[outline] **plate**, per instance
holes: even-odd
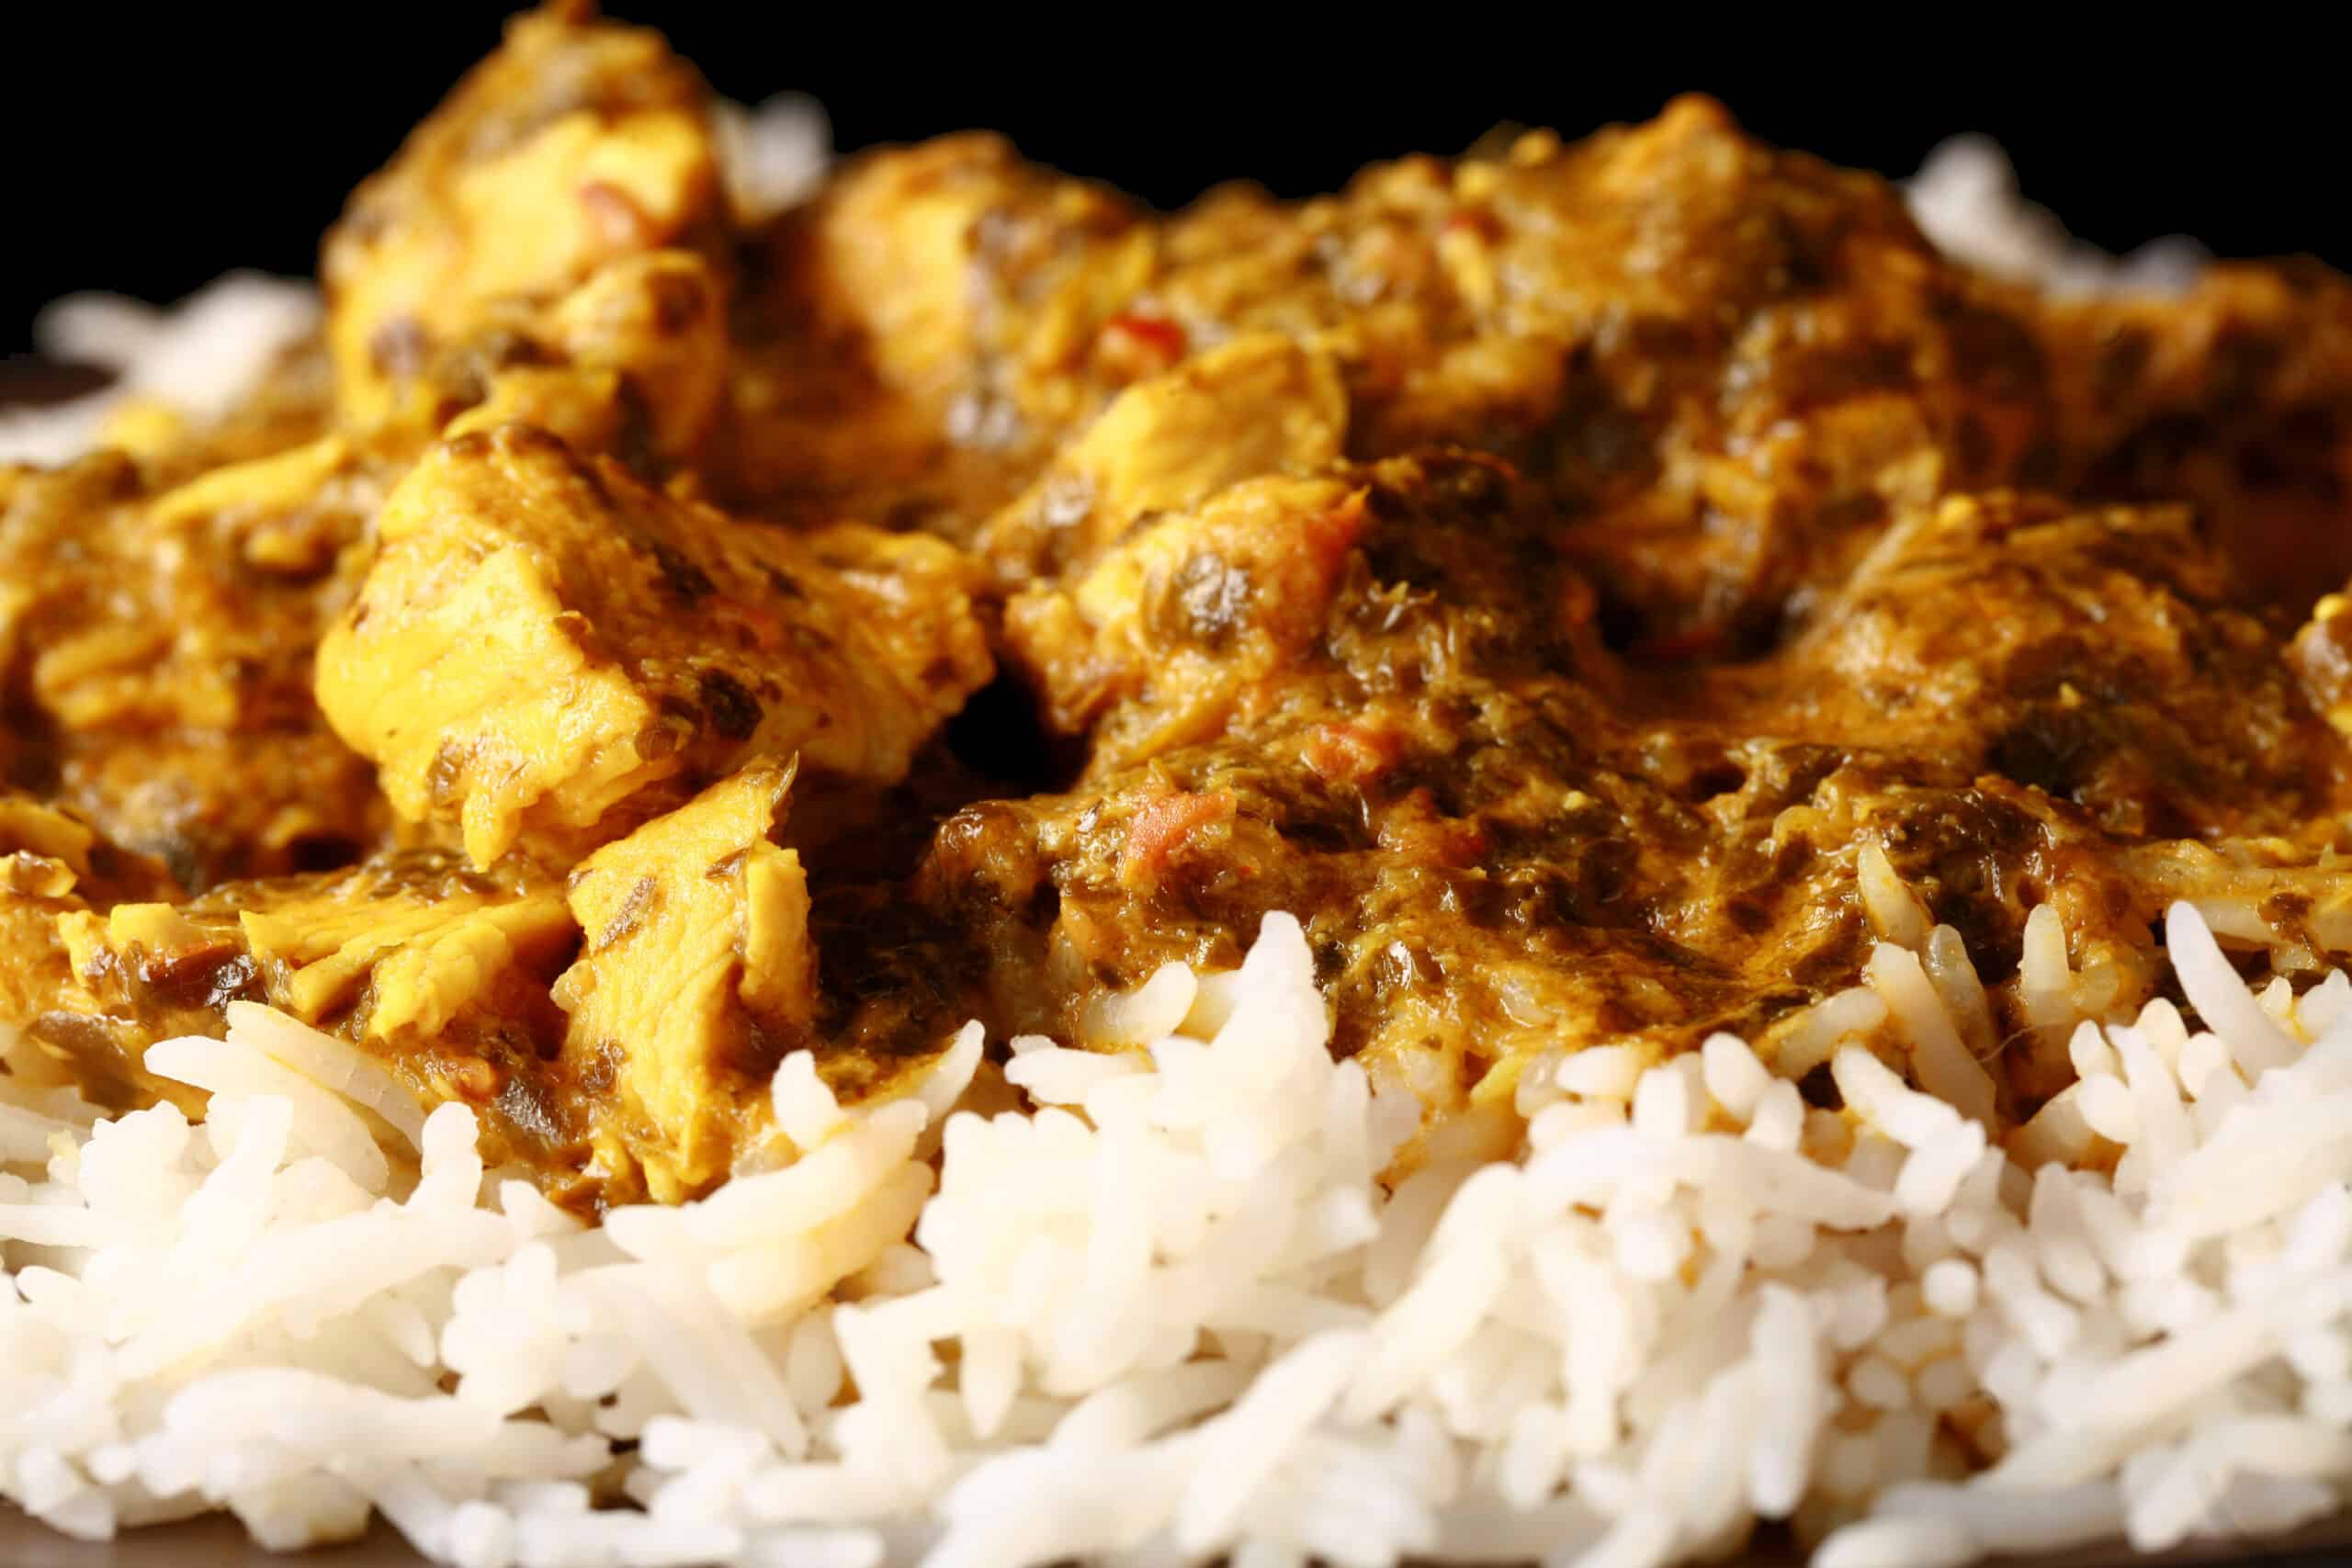
[[[270,1553],[251,1543],[234,1522],[221,1516],[136,1531],[110,1543],[91,1543],[70,1540],[11,1508],[0,1507],[0,1562],[15,1568],[419,1568],[424,1561],[380,1518],[363,1540],[298,1556]],[[2117,1546],[2035,1558],[1998,1560],[2033,1568],[2191,1568],[2202,1564],[2273,1568],[2340,1568],[2352,1559],[2352,1514],[2270,1542],[2217,1541],[2198,1543],[2161,1556],[2139,1556]],[[1741,1560],[1742,1568],[1798,1568],[1804,1559],[1792,1548],[1783,1542],[1769,1545]]]

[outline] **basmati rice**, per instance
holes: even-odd
[[[2012,166],[1998,144],[1983,135],[1954,136],[1937,146],[1903,188],[1913,217],[1924,233],[1946,254],[1988,273],[2031,285],[2058,297],[2115,293],[2177,294],[2188,288],[2211,257],[2202,245],[2178,235],[2154,241],[2119,259],[2073,238],[2054,213],[2022,199]]]
[[[759,1562],[1000,1565],[1109,1560],[1670,1562],[1723,1550],[1763,1518],[1793,1518],[1826,1563],[1951,1562],[2125,1535],[2143,1547],[2333,1513],[2352,1483],[2352,1196],[2335,1137],[2352,1084],[2352,1028],[2322,986],[2199,1066],[2245,1093],[2209,1126],[2182,1109],[2194,1093],[2151,1038],[2196,1037],[2157,1017],[2086,1025],[2075,1059],[2135,1110],[2109,1163],[2021,1169],[1983,1131],[1851,1042],[1834,1055],[1841,1135],[1795,1141],[1792,1091],[1730,1035],[1680,1063],[1555,1074],[1518,1159],[1424,1168],[1387,1190],[1379,1175],[1417,1114],[1327,1055],[1325,1012],[1298,925],[1275,916],[1233,976],[1233,1006],[1206,1038],[1170,1029],[1108,1077],[1043,1074],[1023,1112],[948,1111],[979,1056],[970,1030],[925,1095],[843,1113],[797,1057],[777,1080],[810,1145],[797,1160],[679,1209],[624,1209],[586,1231],[472,1154],[469,1113],[446,1105],[423,1124],[414,1182],[354,1157],[357,1110],[311,1127],[338,1050],[285,1017],[241,1009],[226,1043],[173,1043],[152,1060],[214,1087],[203,1128],[166,1106],[111,1120],[17,1104],[0,1200],[11,1286],[0,1301],[0,1491],[56,1527],[86,1537],[205,1507],[227,1508],[272,1545],[335,1539],[379,1510],[424,1553],[460,1564]],[[2181,905],[2170,928],[2205,1023],[2251,1028],[2256,1001]],[[1120,1017],[1171,1020],[1194,989],[1159,976]],[[1105,1059],[1036,1044],[1020,1063]]]
[[[153,399],[198,421],[220,418],[251,394],[280,355],[316,332],[322,316],[317,290],[306,282],[234,271],[172,307],[162,309],[114,295],[76,295],[50,305],[35,321],[34,338],[40,354],[58,362],[92,365],[113,374],[111,385],[50,408],[0,410],[0,462],[65,463],[95,446],[107,418],[131,398]]]

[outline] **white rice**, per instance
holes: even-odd
[[[220,419],[252,393],[281,354],[316,331],[322,313],[316,289],[306,282],[233,271],[168,309],[107,293],[76,295],[50,305],[34,322],[38,351],[51,360],[93,365],[112,373],[115,380],[96,392],[39,409],[0,409],[0,461],[62,465],[96,446],[107,419],[131,398],[153,399],[198,422]]]
[[[2164,1010],[2085,1027],[2077,1060],[2133,1111],[2075,1164],[2018,1165],[1966,1119],[1849,1041],[1832,1059],[1847,1111],[1813,1111],[1729,1035],[1677,1062],[1626,1073],[1574,1055],[1532,1092],[1528,1145],[1514,1160],[1426,1165],[1390,1191],[1380,1176],[1419,1114],[1327,1055],[1328,1018],[1296,922],[1272,916],[1238,974],[1153,981],[1102,1021],[1113,1034],[1150,1018],[1159,1032],[1125,1058],[1023,1042],[1024,1111],[938,1115],[973,1077],[977,1029],[909,1099],[843,1113],[797,1056],[778,1076],[779,1109],[817,1143],[800,1160],[679,1209],[626,1208],[587,1231],[479,1159],[466,1110],[435,1110],[412,1173],[380,1101],[321,1114],[353,1081],[331,1042],[289,1048],[290,1019],[241,1009],[227,1043],[171,1043],[150,1060],[214,1091],[203,1127],[165,1107],[104,1121],[31,1090],[6,1109],[0,1183],[0,1494],[81,1537],[220,1507],[279,1547],[345,1537],[378,1510],[428,1556],[473,1567],[721,1562],[991,1568],[1064,1562],[1670,1563],[1721,1552],[1763,1519],[1793,1518],[1826,1564],[1947,1563],[2125,1536],[2136,1546],[2297,1526],[2341,1508],[2352,1474],[2352,1022],[2333,986],[2266,1010],[2183,905],[2167,923],[2183,985],[2221,1044]],[[1213,1032],[1170,1023],[1211,986],[1231,1002]],[[351,1129],[371,1127],[394,1157],[360,1156]]]
[[[720,171],[738,221],[756,222],[792,207],[816,191],[831,160],[831,128],[820,104],[803,94],[782,94],[750,107],[723,100],[713,107],[712,122]]]
[[[2063,221],[2048,209],[2022,199],[2012,165],[1997,143],[1981,134],[1951,137],[1934,149],[1917,172],[1902,187],[1915,221],[1934,244],[1947,254],[1973,267],[2064,297],[2115,293],[2177,294],[2189,288],[2211,256],[2193,239],[2176,235],[2151,242],[2119,258],[2071,236]]]

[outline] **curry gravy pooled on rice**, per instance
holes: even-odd
[[[327,235],[322,305],[247,278],[176,317],[79,302],[56,330],[124,374],[100,399],[0,429],[31,461],[0,468],[0,1495],[82,1537],[225,1508],[272,1548],[347,1538],[379,1513],[428,1557],[473,1568],[684,1564],[1667,1563],[1731,1552],[1783,1519],[1829,1568],[2293,1529],[2345,1506],[2352,1461],[2352,885],[2337,865],[2352,785],[2351,512],[2352,283],[2316,267],[2109,264],[2002,209],[2002,171],[1963,149],[1917,193],[1754,144],[1703,99],[1636,127],[1369,167],[1340,195],[1291,205],[1236,187],[1165,216],[976,135],[860,156],[826,174],[809,108],[719,104],[657,38],[559,8],[522,17]]]

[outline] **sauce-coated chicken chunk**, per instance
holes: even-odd
[[[0,503],[0,782],[51,793],[123,846],[164,859],[187,886],[340,863],[378,845],[390,823],[365,764],[322,723],[311,694],[311,654],[320,630],[347,601],[359,578],[367,519],[384,490],[381,466],[336,434],[303,446],[215,468],[180,484],[158,484],[149,470],[108,451],[53,472],[25,475]]]
[[[325,248],[321,269],[331,304],[328,333],[344,417],[364,425],[406,413],[439,423],[441,389],[463,373],[451,356],[467,353],[501,311],[515,319],[568,291],[612,259],[716,234],[722,201],[699,79],[651,32],[615,27],[582,27],[543,13],[516,18],[503,48],[469,75],[382,172],[361,186]]]
[[[384,793],[404,818],[456,823],[469,855],[486,866],[521,840],[561,859],[616,837],[752,756],[797,754],[816,779],[888,785],[903,775],[916,750],[987,678],[992,666],[971,597],[975,575],[957,551],[935,541],[847,527],[808,536],[738,522],[649,491],[613,463],[581,459],[557,439],[523,425],[459,436],[428,456],[391,496],[379,520],[380,552],[355,604],[322,643],[318,668],[319,702],[341,735],[380,764]]]
[[[572,873],[569,905],[585,936],[580,958],[555,984],[554,998],[569,1015],[564,1056],[571,1071],[598,1089],[592,1171],[609,1174],[640,1168],[651,1195],[668,1202],[703,1190],[725,1176],[740,1146],[766,1124],[769,1078],[785,1052],[808,1044],[817,1005],[805,875],[797,853],[770,841],[793,777],[788,766],[756,762],[587,859]]]

